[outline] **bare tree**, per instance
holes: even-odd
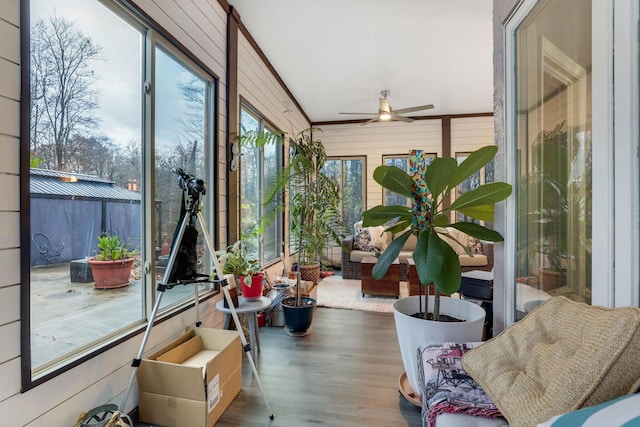
[[[86,131],[96,128],[99,120],[94,112],[98,105],[98,91],[93,88],[98,77],[91,68],[91,61],[100,59],[101,48],[93,43],[91,39],[75,29],[73,22],[54,15],[45,20],[39,20],[32,26],[31,34],[31,149],[44,160],[43,164],[52,169],[69,170],[73,156],[77,154],[79,148],[76,144],[82,139],[75,136],[88,136]]]

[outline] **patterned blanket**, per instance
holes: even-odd
[[[422,416],[429,427],[433,427],[437,416],[442,413],[447,412],[459,413],[490,418],[502,418],[502,415],[486,393],[464,370],[461,363],[462,356],[468,351],[483,343],[479,342],[469,343],[454,343],[433,342],[425,344],[418,349],[418,371],[421,397],[422,401]]]

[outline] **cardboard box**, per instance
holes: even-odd
[[[237,331],[205,328],[193,328],[178,339],[146,359],[142,360],[137,372],[139,391],[139,418],[141,422],[168,427],[209,427],[213,426],[242,388],[242,345]]]

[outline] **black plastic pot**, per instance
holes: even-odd
[[[283,300],[281,304],[284,312],[285,322],[287,329],[291,332],[298,333],[307,331],[311,325],[314,311],[316,304],[316,300],[309,297],[301,297],[302,304],[300,306],[296,306],[295,302],[295,297],[290,297]]]

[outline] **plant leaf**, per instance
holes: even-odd
[[[501,182],[497,182],[493,183],[485,184],[466,192],[459,196],[450,206],[450,210],[454,210],[491,204],[504,200],[511,194],[512,189],[511,185]]]
[[[449,218],[448,215],[444,214],[439,214],[433,218],[432,222],[433,226],[438,227],[444,227],[448,226],[449,222]]]
[[[411,234],[411,232],[409,231],[393,240],[386,249],[379,257],[372,270],[372,276],[376,279],[381,279],[387,271],[389,267],[395,260],[398,256],[404,244]]]
[[[499,242],[504,240],[503,236],[496,231],[488,228],[481,225],[469,222],[458,222],[460,223],[451,224],[450,227],[455,228],[464,233],[481,240],[495,242]]]
[[[394,223],[384,230],[387,232],[390,232],[395,235],[395,234],[403,231],[411,227],[412,223],[411,219],[406,219],[402,218],[404,219],[398,221],[398,222]]]
[[[413,198],[412,189],[414,182],[410,175],[409,175],[404,171],[394,166],[389,166],[383,165],[377,167],[374,171],[373,176],[374,180],[388,190],[409,198]]]
[[[364,212],[363,213],[363,226],[369,227],[370,226],[376,226],[383,225],[389,222],[397,219],[399,221],[406,221],[411,219],[411,209],[406,206],[377,206]]]
[[[456,172],[458,166],[454,158],[435,158],[432,162],[426,169],[425,174],[425,179],[428,189],[431,193],[433,198],[435,199],[447,189],[452,178]]]
[[[449,183],[449,188],[452,189],[454,188],[472,175],[478,171],[493,159],[498,151],[498,147],[494,145],[490,145],[481,148],[469,154],[469,155],[458,167],[453,177]]]
[[[442,244],[445,244],[437,235],[434,229],[428,232],[422,233],[419,238],[413,253],[413,257],[418,275],[421,283],[426,285],[432,283],[436,277],[438,277],[442,268],[443,258]]]
[[[494,219],[494,205],[482,205],[480,206],[475,206],[464,208],[456,209],[461,213],[472,218],[483,221],[487,221],[492,222]]]
[[[442,244],[443,254],[443,261],[439,276],[434,281],[435,288],[442,294],[449,295],[459,290],[461,281],[461,268],[458,255],[449,245],[443,242]]]

